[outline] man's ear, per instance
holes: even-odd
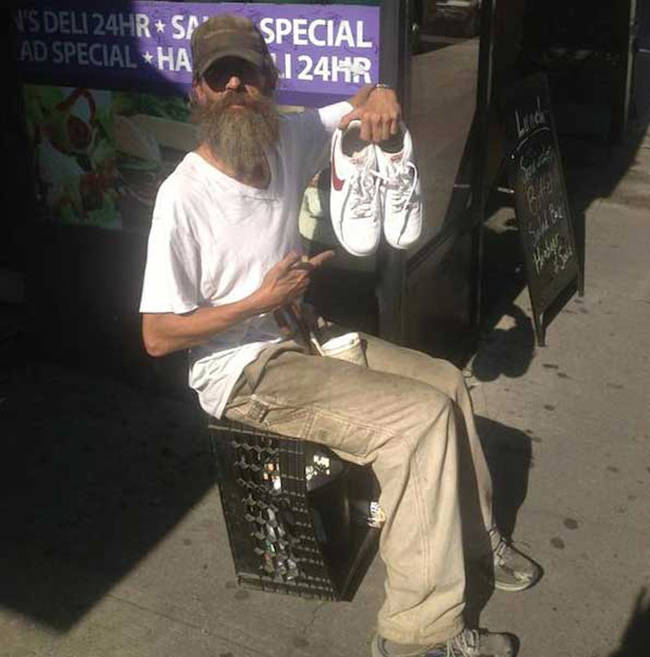
[[[196,103],[201,104],[205,101],[206,95],[203,86],[204,83],[201,77],[198,79],[194,79],[192,83],[192,89],[191,93],[193,98]]]
[[[267,96],[271,97],[276,89],[279,77],[279,73],[269,56],[268,60],[262,68],[262,75],[264,82],[263,93]]]

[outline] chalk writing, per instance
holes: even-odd
[[[517,150],[516,163],[518,178],[517,185],[519,202],[526,211],[520,215],[521,228],[525,231],[532,264],[537,275],[545,277],[559,273],[573,257],[573,250],[565,233],[564,221],[568,216],[564,206],[564,202],[558,170],[558,163],[553,143],[548,140],[549,131],[532,133],[538,126],[546,124],[539,95],[536,99],[536,108],[532,111],[514,111],[516,134],[523,139]]]
[[[557,233],[544,235],[533,251],[532,258],[537,274],[541,274],[545,267],[550,263],[553,274],[557,274],[564,270],[567,264],[571,259],[573,255],[573,250],[570,245],[564,237]]]
[[[501,97],[507,149],[508,180],[513,190],[520,241],[524,257],[537,343],[543,345],[547,319],[554,316],[550,311],[574,282],[581,286],[581,277],[573,233],[569,203],[563,179],[562,164],[555,130],[546,75],[536,74],[519,80],[506,90]]]
[[[536,128],[547,124],[546,116],[542,109],[540,96],[537,96],[536,101],[536,109],[531,112],[524,113],[517,109],[515,109],[515,118],[517,137],[520,139],[525,136]]]
[[[525,183],[532,179],[539,170],[543,168],[551,165],[554,157],[553,148],[551,144],[545,144],[538,148],[529,148],[522,153],[519,159],[520,174],[523,182]]]
[[[554,192],[554,182],[552,174],[547,171],[543,173],[538,172],[537,176],[530,181],[524,188],[524,192],[528,203],[528,209],[532,215],[537,215],[541,212],[546,201]]]
[[[535,247],[545,234],[551,230],[564,218],[564,213],[561,205],[550,202],[547,207],[543,208],[538,216],[538,221],[534,224],[529,225],[528,230],[530,237],[531,244]]]

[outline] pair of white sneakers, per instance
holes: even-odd
[[[331,147],[331,169],[330,214],[334,231],[339,241],[350,254],[357,256],[368,256],[375,252],[379,244],[382,231],[388,244],[397,249],[407,249],[420,237],[422,226],[422,209],[419,176],[413,160],[413,146],[409,131],[401,122],[399,134],[384,142],[375,145],[360,139],[360,121],[352,121],[346,130],[337,129],[333,135]]]

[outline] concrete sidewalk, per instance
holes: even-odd
[[[107,657],[365,657],[383,592],[383,567],[377,558],[352,603],[322,603],[237,589],[204,429],[192,404],[158,398],[120,384],[44,363],[17,369],[0,381],[0,433],[3,443],[0,566],[0,657]],[[545,576],[534,589],[520,594],[494,593],[488,601],[469,601],[482,626],[514,632],[521,639],[521,657],[647,657],[650,653],[650,606],[646,592],[650,585],[650,267],[650,140],[645,136],[625,177],[602,198],[592,170],[577,171],[571,184],[580,185],[580,208],[585,212],[587,241],[586,296],[572,300],[549,327],[546,348],[534,347],[527,291],[519,294],[498,316],[473,360],[472,392],[496,481],[496,500],[500,523],[544,567]]]
[[[517,515],[514,539],[543,565],[546,575],[536,588],[518,595],[495,593],[480,620],[490,628],[511,630],[522,639],[521,656],[642,657],[650,654],[650,353],[650,139],[645,132],[636,146],[635,140],[611,154],[611,160],[569,175],[579,211],[584,210],[586,219],[586,295],[572,300],[548,328],[546,348],[535,348],[532,341],[531,310],[527,292],[522,292],[485,339],[472,364],[477,386],[473,392],[476,414],[504,426],[518,428],[531,438],[531,457],[525,499]],[[616,167],[629,161],[629,168],[619,180]]]

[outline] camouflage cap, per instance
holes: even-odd
[[[191,43],[194,79],[199,79],[219,59],[226,57],[239,57],[262,69],[270,57],[267,46],[260,32],[251,20],[243,16],[231,14],[221,14],[210,18],[199,26],[192,34]]]

